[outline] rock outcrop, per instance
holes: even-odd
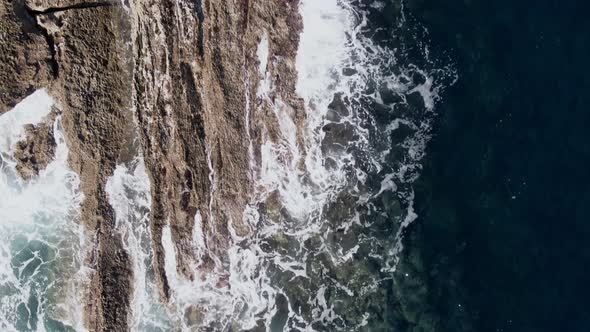
[[[48,45],[47,37],[42,30],[36,24],[34,17],[29,15],[23,2],[3,0],[0,4],[0,114],[13,108],[18,102],[37,89],[48,85],[54,74],[51,48]]]
[[[280,61],[269,61],[269,69],[286,101],[291,102],[302,112],[302,104],[295,95],[295,73],[294,64],[301,24],[297,1],[215,1],[177,2],[164,0],[155,5],[148,2],[136,2],[130,10],[135,14],[136,104],[145,156],[152,184],[152,228],[155,253],[155,267],[160,280],[162,295],[166,300],[169,295],[164,266],[164,257],[161,239],[163,225],[170,224],[177,255],[178,273],[192,280],[195,268],[224,273],[228,263],[226,252],[233,231],[237,237],[249,236],[250,230],[243,220],[242,214],[253,190],[249,151],[250,139],[260,141],[264,123],[276,121],[268,108],[264,108],[255,96],[260,78],[258,71],[259,63],[256,52],[262,37],[267,34],[272,50],[269,56]],[[202,257],[196,257],[192,239],[193,227],[203,227],[206,246]],[[195,226],[195,214],[200,214],[203,223]],[[225,284],[222,276],[220,285]],[[274,124],[265,128],[275,128]]]
[[[14,63],[1,62],[8,65],[13,71],[7,71],[5,81],[18,83],[0,84],[1,88],[13,92],[2,99],[3,108],[17,103],[20,97],[40,86],[47,86],[63,109],[62,123],[70,150],[70,165],[79,174],[85,199],[81,208],[81,217],[90,237],[94,237],[95,247],[87,263],[94,271],[88,290],[86,309],[88,329],[95,331],[121,331],[127,328],[132,272],[128,262],[128,255],[123,248],[121,240],[113,231],[115,217],[104,190],[107,179],[112,173],[125,147],[129,145],[133,126],[132,117],[133,63],[131,57],[129,21],[127,13],[120,5],[107,3],[82,3],[74,4],[48,0],[35,2],[33,7],[30,3],[2,1],[4,22],[2,36],[9,32],[4,26],[22,26],[24,38],[17,35],[2,41],[2,47],[23,50],[23,56],[14,58]],[[33,155],[21,153],[17,157],[40,160],[43,150],[28,149]],[[12,62],[11,51],[2,55]],[[27,140],[33,142],[44,138],[34,137]],[[36,69],[36,74],[27,74],[32,71],[31,66]],[[41,135],[46,132],[40,129],[37,134]],[[26,53],[30,48],[36,52]],[[25,66],[34,61],[34,65]]]
[[[114,231],[115,217],[105,192],[106,181],[118,163],[127,161],[139,152],[143,153],[151,182],[152,197],[151,224],[155,270],[164,303],[171,296],[164,266],[162,228],[169,224],[176,251],[178,274],[189,279],[195,278],[195,271],[218,273],[220,288],[226,284],[228,263],[227,250],[232,237],[246,237],[253,231],[243,220],[243,211],[252,198],[256,169],[252,167],[261,156],[258,148],[264,138],[276,139],[277,118],[267,101],[278,98],[289,107],[297,125],[301,127],[304,119],[303,102],[295,93],[295,59],[301,26],[297,0],[196,0],[125,1],[47,0],[14,1],[0,0],[0,112],[6,111],[36,88],[47,87],[63,108],[62,122],[70,152],[70,165],[79,174],[85,199],[81,208],[81,219],[95,246],[86,263],[94,269],[86,303],[86,325],[92,331],[123,331],[128,329],[133,271],[119,235]],[[31,130],[18,155],[24,178],[36,175],[51,156],[51,145],[46,142],[52,127],[45,124]],[[257,51],[262,38],[268,40],[269,48],[266,72],[274,87],[266,101],[256,97],[260,78]],[[202,227],[206,248],[196,248],[192,238],[194,227]],[[142,143],[139,148],[133,143],[136,138]]]
[[[55,156],[56,143],[54,139],[54,123],[59,113],[55,108],[41,123],[35,126],[30,124],[26,126],[25,131],[26,138],[16,144],[15,158],[17,163],[16,168],[22,178],[28,180],[38,175],[41,170],[45,169]]]
[[[108,201],[104,188],[108,177],[112,175],[123,151],[131,141],[132,127],[132,74],[133,70],[128,43],[130,39],[129,20],[123,8],[117,5],[83,6],[63,9],[59,6],[51,7],[50,1],[39,14],[33,13],[39,26],[45,30],[54,47],[54,59],[58,74],[50,89],[63,107],[62,121],[70,151],[70,166],[80,175],[81,189],[86,197],[81,208],[81,218],[89,233],[94,234],[95,248],[87,261],[94,271],[88,293],[86,308],[88,329],[98,331],[118,331],[127,329],[132,274],[128,254],[123,248],[121,238],[113,231],[115,219],[114,212]]]

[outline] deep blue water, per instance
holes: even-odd
[[[406,262],[419,257],[423,263],[422,277],[428,291],[422,302],[423,307],[439,316],[434,331],[590,331],[590,181],[590,34],[589,3],[582,1],[503,1],[469,0],[460,1],[407,0],[406,12],[428,29],[434,52],[448,55],[455,64],[460,80],[446,91],[441,103],[422,175],[416,186],[416,208],[420,217],[407,233]],[[410,323],[406,329],[411,330],[417,325]]]

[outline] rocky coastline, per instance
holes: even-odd
[[[260,159],[260,150],[249,151],[250,146],[259,146],[263,136],[276,137],[272,132],[277,119],[265,103],[256,98],[260,77],[257,51],[262,38],[268,39],[269,53],[266,69],[275,87],[272,92],[294,110],[293,116],[301,127],[304,119],[303,102],[295,93],[296,72],[294,63],[302,24],[296,0],[251,1],[247,0],[145,1],[26,0],[1,0],[0,8],[0,113],[7,111],[36,89],[46,88],[60,106],[61,121],[68,142],[70,167],[80,176],[80,186],[85,198],[81,207],[81,219],[87,234],[95,242],[86,263],[93,271],[86,293],[85,324],[90,331],[123,331],[129,328],[133,272],[121,236],[115,232],[115,214],[107,198],[105,187],[116,166],[130,160],[139,153],[144,156],[151,185],[152,203],[150,221],[155,270],[162,300],[168,301],[170,294],[164,266],[162,228],[169,224],[175,246],[178,274],[192,280],[194,269],[220,272],[219,287],[224,285],[223,271],[227,266],[226,250],[231,236],[246,237],[251,231],[243,221],[243,212],[254,186],[250,166],[251,157]],[[27,138],[18,146],[19,173],[26,179],[33,177],[47,165],[52,155],[51,132],[53,115],[44,124],[27,129]],[[191,236],[195,227],[201,227],[207,248],[205,256],[197,257]],[[203,218],[200,224],[195,223],[196,214]]]

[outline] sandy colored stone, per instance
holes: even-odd
[[[48,41],[42,30],[37,26],[34,17],[30,16],[21,1],[15,1],[1,0],[0,5],[0,114],[11,109],[19,102],[38,88],[46,86],[53,77],[53,61],[51,50],[48,45]]]
[[[54,159],[56,144],[54,137],[54,132],[53,128],[56,118],[59,114],[57,109],[54,109],[39,125],[27,125],[25,129],[26,138],[16,143],[15,157],[17,164],[16,169],[22,178],[28,180],[39,175],[40,171],[46,168],[49,163]]]
[[[197,262],[192,241],[195,214],[200,212],[207,250],[222,262],[221,270],[228,269],[229,261],[227,255],[232,230],[239,236],[248,236],[251,231],[243,222],[243,210],[252,198],[253,187],[248,150],[250,135],[256,147],[262,139],[262,131],[274,130],[276,121],[267,104],[265,109],[255,96],[259,80],[257,49],[264,33],[269,36],[271,48],[270,56],[281,61],[269,61],[269,68],[276,82],[276,95],[293,107],[296,119],[303,119],[302,101],[295,94],[295,59],[301,25],[297,1],[274,0],[268,1],[206,0],[173,2],[164,0],[156,3],[138,1],[132,4],[132,10],[135,14],[136,102],[145,158],[152,185],[152,234],[156,271],[164,300],[170,296],[164,268],[164,258],[161,236],[164,225],[169,224],[176,249],[178,273],[192,280],[195,269],[212,270],[213,260],[209,257]],[[251,109],[251,118],[246,120],[246,108],[249,101]],[[246,121],[250,121],[251,132],[247,133]],[[259,123],[271,124],[262,128]]]
[[[87,263],[94,271],[87,291],[86,324],[90,331],[125,331],[130,317],[129,306],[133,273],[128,254],[123,247],[121,237],[114,231],[115,217],[114,212],[108,201],[105,189],[107,179],[112,175],[121,154],[131,143],[133,128],[131,105],[132,77],[132,66],[129,49],[126,42],[130,40],[129,24],[124,10],[117,6],[98,6],[94,7],[78,8],[36,15],[37,22],[55,43],[54,59],[58,67],[58,75],[49,90],[63,108],[62,122],[69,149],[69,165],[80,175],[80,187],[85,196],[81,209],[81,218],[88,234],[94,234],[95,247]]]

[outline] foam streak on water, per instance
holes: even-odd
[[[54,102],[45,90],[38,90],[20,103],[12,110],[0,116],[0,153],[1,157],[0,180],[0,330],[7,331],[54,331],[67,326],[83,332],[83,314],[80,304],[89,272],[83,265],[87,241],[79,224],[79,207],[83,197],[79,190],[79,178],[68,166],[68,150],[58,117],[54,124],[54,138],[56,143],[55,158],[38,176],[28,181],[21,180],[16,171],[14,157],[15,145],[24,135],[23,124],[38,124],[50,112]]]

